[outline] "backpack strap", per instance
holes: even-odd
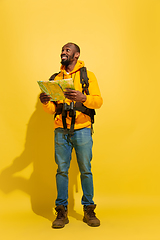
[[[54,73],[49,79],[49,81],[53,81],[55,78],[60,72],[56,73]]]
[[[82,85],[82,92],[84,95],[84,91],[88,96],[89,94],[89,89],[88,91],[89,83],[88,81],[89,79],[87,75],[87,72],[86,67],[82,67],[80,70],[80,81]]]
[[[82,67],[80,70],[80,81],[82,85],[82,93],[84,94],[85,91],[86,95],[89,95],[89,81],[88,81],[89,79],[87,75],[87,71],[86,67]],[[94,119],[94,115],[96,115],[95,109],[90,109],[86,107],[82,104],[82,107],[86,109],[85,110],[81,111],[85,114],[90,116],[91,118],[91,128],[93,134],[93,127]]]

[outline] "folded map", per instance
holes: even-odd
[[[50,95],[51,99],[51,101],[53,101],[64,100],[65,98],[64,93],[65,89],[75,89],[74,86],[73,79],[71,78],[69,79],[64,79],[53,81],[37,81],[37,83],[38,83],[41,90],[47,94]]]

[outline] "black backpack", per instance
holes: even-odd
[[[76,102],[75,105],[72,101],[70,105],[67,105],[67,103],[62,104],[64,103],[57,104],[57,102],[53,102],[56,106],[56,110],[55,117],[60,114],[62,114],[62,117],[63,127],[66,131],[67,134],[67,127],[66,120],[68,110],[69,112],[69,116],[72,118],[71,123],[71,127],[68,134],[73,135],[74,130],[75,118],[76,114],[76,110],[81,112],[91,117],[91,132],[93,135],[93,125],[94,121],[95,109],[91,109],[84,106],[83,103],[79,102]],[[83,94],[86,93],[86,95],[89,95],[89,89],[88,91],[89,84],[86,67],[82,67],[80,70],[80,81],[82,85],[82,92]],[[53,81],[55,78],[60,72],[58,73],[54,73],[49,79],[49,81]]]

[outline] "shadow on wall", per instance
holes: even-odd
[[[6,194],[18,189],[30,195],[31,202],[31,206],[34,213],[48,219],[48,220],[53,221],[54,218],[53,209],[55,205],[56,194],[57,195],[55,178],[57,166],[54,161],[53,152],[54,154],[54,144],[53,139],[54,123],[52,115],[48,114],[43,111],[41,103],[38,98],[35,110],[32,115],[27,126],[26,140],[25,144],[25,148],[21,155],[14,159],[12,164],[2,171],[0,177],[0,189]],[[74,210],[74,189],[77,189],[77,178],[79,171],[77,166],[75,154],[73,154],[71,166],[69,173],[69,215],[77,219],[77,220],[81,220],[83,217]],[[19,176],[14,176],[16,173],[21,171],[31,164],[33,162],[33,172],[29,179],[24,178]]]

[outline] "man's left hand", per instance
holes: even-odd
[[[86,95],[85,95],[79,91],[75,90],[67,89],[66,90],[64,93],[65,97],[73,101],[80,102],[85,102],[86,100]]]

